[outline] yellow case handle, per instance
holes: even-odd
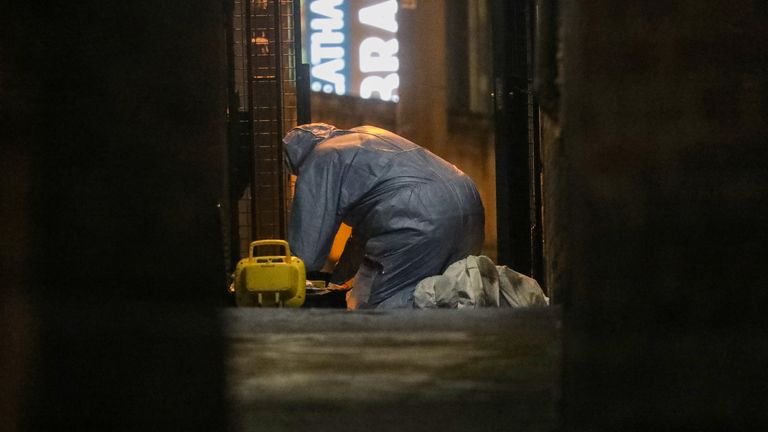
[[[253,258],[255,248],[259,246],[272,245],[283,246],[285,250],[285,262],[290,264],[291,260],[291,254],[289,245],[286,240],[274,239],[268,239],[264,240],[259,240],[251,242],[249,252],[249,258]]]

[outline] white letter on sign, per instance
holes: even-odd
[[[311,67],[311,75],[334,84],[335,88],[337,94],[346,94],[346,87],[345,76],[338,72],[344,69],[344,59],[338,59],[326,62]]]
[[[311,64],[319,64],[324,59],[335,59],[344,57],[344,49],[340,46],[334,46],[334,45],[343,43],[343,33],[333,33],[329,34],[321,33],[313,33],[310,38],[311,42]]]
[[[396,55],[399,49],[399,44],[397,39],[390,39],[388,42],[376,37],[371,37],[364,40],[361,44],[359,49],[360,57],[360,68],[361,72],[370,72],[397,71],[399,68],[399,61]]]
[[[369,76],[362,81],[360,88],[361,97],[367,99],[371,97],[374,92],[379,93],[382,100],[387,101],[391,100],[394,90],[399,87],[399,77],[397,73],[392,73],[383,78],[376,76]]]
[[[310,10],[313,12],[330,18],[339,19],[343,18],[343,12],[335,8],[342,4],[343,0],[318,0],[313,2],[310,6]]]
[[[389,0],[381,3],[360,9],[358,16],[361,23],[373,26],[393,33],[398,31],[398,24],[395,16],[398,9],[398,4],[396,0]]]

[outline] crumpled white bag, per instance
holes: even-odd
[[[471,256],[451,264],[442,275],[429,277],[419,282],[414,291],[414,308],[451,308],[455,309],[489,307],[510,307],[545,306],[549,304],[549,300],[536,280],[504,266],[496,266],[488,256]]]

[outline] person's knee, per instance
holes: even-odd
[[[414,287],[408,287],[410,288],[403,289],[395,293],[375,306],[378,309],[409,309],[413,308],[413,297]]]

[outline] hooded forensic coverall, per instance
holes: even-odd
[[[283,140],[286,166],[297,178],[289,225],[288,240],[292,251],[304,261],[307,271],[319,270],[324,265],[341,221],[352,227],[352,233],[336,266],[331,282],[340,283],[354,276],[352,297],[358,308],[396,308],[413,307],[413,288],[424,278],[440,274],[451,264],[470,255],[478,255],[484,240],[484,210],[474,182],[456,167],[423,148],[391,132],[369,125],[343,131],[327,124],[315,123],[300,126],[289,132]]]

